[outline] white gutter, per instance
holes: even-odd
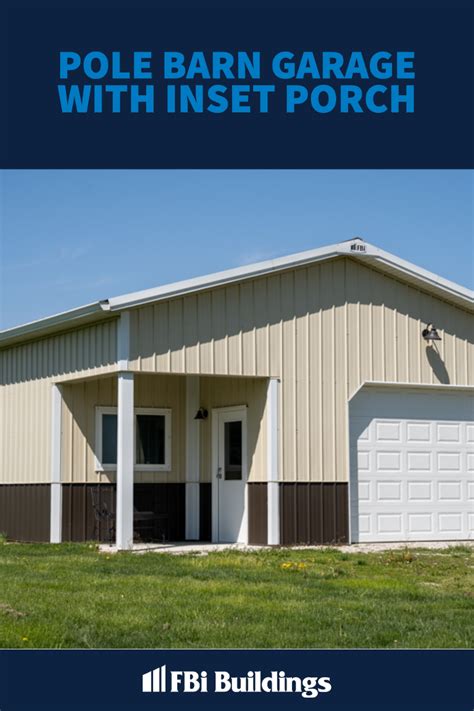
[[[46,318],[40,319],[18,326],[0,331],[0,345],[4,342],[18,339],[51,329],[55,330],[63,324],[70,325],[94,315],[108,310],[107,301],[98,301],[87,305],[59,313]]]

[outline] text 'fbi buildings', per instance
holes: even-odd
[[[74,51],[61,51],[59,55],[59,76],[58,91],[60,108],[63,113],[141,112],[190,113],[268,113],[274,110],[291,114],[303,109],[319,113],[413,113],[415,109],[414,63],[415,55],[413,51],[363,53],[359,51],[347,53],[332,51],[294,53],[282,50],[268,57],[258,52],[194,52],[187,56],[177,51],[162,52],[156,58],[151,51],[138,51],[124,55],[120,52],[104,53],[96,50],[85,54]]]

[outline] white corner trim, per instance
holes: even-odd
[[[51,390],[51,488],[50,511],[50,543],[60,543],[62,539],[62,494],[61,471],[62,407],[62,396],[61,387],[53,382]]]
[[[200,537],[200,499],[199,482],[187,482],[185,484],[185,540],[198,541]]]
[[[194,419],[196,413],[200,406],[200,386],[199,375],[187,375],[186,380],[186,408],[185,412],[186,420],[186,458],[185,475],[186,479],[185,488],[185,540],[199,540],[200,530],[199,494],[200,468],[200,422]]]
[[[124,550],[131,549],[133,544],[133,495],[134,473],[134,378],[133,373],[119,373],[118,378],[117,438],[117,491],[116,514],[116,544],[118,550]]]
[[[278,459],[279,447],[279,399],[280,381],[274,377],[268,380],[267,395],[267,410],[266,414],[267,428],[267,525],[267,541],[268,545],[279,545],[280,541],[279,481],[279,463]]]
[[[129,369],[130,349],[130,311],[125,311],[120,314],[117,326],[117,364],[119,371],[126,371]]]

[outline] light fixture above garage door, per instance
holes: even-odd
[[[422,335],[425,340],[428,341],[435,341],[442,340],[433,324],[429,323],[431,324],[427,324],[427,327],[422,331]]]

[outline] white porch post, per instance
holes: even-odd
[[[199,439],[200,435],[199,422],[194,417],[200,405],[199,376],[186,376],[186,473],[185,496],[185,540],[199,540],[200,530],[200,521],[199,508],[200,504],[199,493],[200,468],[199,463],[200,454]]]
[[[134,377],[132,372],[120,372],[118,376],[117,440],[117,492],[116,515],[116,541],[117,549],[124,550],[132,548],[133,540],[133,495],[134,473]]]
[[[279,438],[280,434],[279,429],[279,395],[280,381],[275,378],[271,378],[268,383],[267,396],[267,541],[268,545],[278,545],[280,542],[280,521],[279,498],[279,468],[278,464]]]
[[[61,419],[62,415],[62,394],[60,385],[53,383],[51,393],[52,397],[51,404],[51,480],[50,503],[50,543],[60,543],[62,539],[62,495],[61,472],[61,443],[62,423]]]
[[[117,478],[116,513],[116,545],[118,550],[124,550],[131,549],[133,544],[133,498],[134,476],[134,377],[133,373],[128,371],[130,352],[130,312],[123,312],[120,317],[117,328],[117,360],[120,371],[118,375],[117,432]]]

